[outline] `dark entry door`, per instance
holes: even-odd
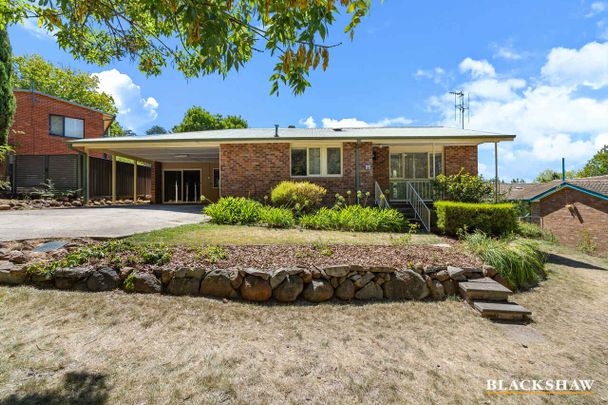
[[[184,202],[198,202],[201,194],[201,178],[199,170],[183,170],[183,198]]]
[[[181,202],[182,198],[182,172],[175,170],[170,170],[164,171],[164,202],[168,203],[175,202]]]

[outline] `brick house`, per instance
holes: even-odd
[[[14,93],[16,100],[16,112],[8,143],[15,149],[15,156],[11,157],[5,175],[10,179],[13,186],[13,192],[26,192],[50,178],[58,189],[72,190],[83,188],[83,179],[84,155],[71,148],[65,140],[102,138],[114,119],[114,116],[95,109],[35,91],[16,89]],[[102,158],[103,152],[95,152],[89,155],[93,158]]]
[[[608,176],[599,176],[595,177],[564,180],[555,180],[547,183],[537,184],[511,184],[506,191],[508,199],[522,201],[530,203],[530,217],[533,222],[550,231],[565,245],[576,247],[585,239],[591,240],[596,247],[598,253],[608,254]]]
[[[71,144],[74,149],[89,154],[101,151],[146,162],[152,165],[152,201],[158,203],[197,202],[200,194],[214,201],[220,196],[247,196],[260,199],[269,194],[272,187],[282,180],[306,180],[325,186],[332,202],[334,194],[359,191],[373,195],[387,191],[391,201],[406,201],[416,195],[422,200],[429,201],[431,194],[431,180],[440,173],[455,174],[463,167],[468,173],[477,174],[479,144],[512,141],[516,136],[455,128],[433,127],[310,129],[277,127],[218,130],[160,135],[114,138],[73,140]]]

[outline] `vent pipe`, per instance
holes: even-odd
[[[275,132],[274,137],[279,137],[278,128],[279,130],[279,124],[275,124]]]
[[[565,183],[566,178],[565,165],[565,158],[562,158],[562,183]]]

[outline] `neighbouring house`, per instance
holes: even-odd
[[[328,199],[332,201],[334,194],[361,191],[375,196],[388,190],[389,202],[410,201],[415,198],[426,201],[431,199],[431,180],[440,173],[455,174],[462,168],[469,173],[478,174],[478,144],[513,141],[515,135],[502,134],[443,127],[406,127],[321,129],[283,128],[277,127],[217,130],[159,135],[93,139],[71,140],[71,147],[85,154],[106,153],[150,163],[152,170],[152,201],[156,203],[184,203],[198,201],[198,196],[203,195],[214,202],[219,196],[245,196],[261,199],[269,194],[272,187],[282,180],[307,180],[324,186],[328,191]]]
[[[602,176],[554,181],[537,184],[515,184],[503,185],[506,199],[514,201],[521,201],[530,203],[530,220],[543,228],[552,231],[562,244],[575,247],[590,240],[599,252],[608,252],[608,176]]]
[[[90,164],[89,181],[85,181],[85,155],[73,149],[67,141],[78,139],[84,140],[97,139],[105,137],[115,117],[102,111],[36,91],[16,89],[14,93],[16,100],[16,112],[8,143],[15,149],[15,154],[10,157],[5,169],[5,175],[11,182],[13,194],[28,193],[50,179],[57,190],[84,190],[85,186],[89,185],[89,195],[99,197],[110,196],[110,181],[111,163],[100,150],[89,154]],[[133,165],[119,161],[120,180],[118,187],[118,195],[133,197]],[[138,182],[140,190],[150,189],[149,168],[144,167],[139,169]]]

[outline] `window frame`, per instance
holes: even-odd
[[[221,184],[221,173],[219,168],[212,168],[212,188],[215,189],[219,189]],[[215,184],[215,175],[216,171],[218,173],[217,178],[218,179],[217,186]]]
[[[311,144],[301,145],[297,144],[293,144],[290,146],[289,159],[289,172],[291,178],[338,178],[343,176],[343,166],[344,162],[343,153],[343,145],[339,144],[327,144],[329,145]],[[292,175],[292,150],[306,150],[306,175]],[[332,149],[330,148],[339,149],[340,153],[340,174],[328,174],[327,155],[327,149]],[[309,149],[320,149],[320,174],[310,174],[309,163]]]
[[[62,115],[54,114],[49,114],[48,123],[48,132],[50,136],[53,136],[74,139],[85,139],[85,119],[76,117]],[[82,121],[82,137],[65,136],[66,130],[66,118],[68,119]],[[63,130],[61,135],[59,134],[52,133],[51,129],[51,125],[52,117],[57,117],[62,118],[63,125],[62,130]]]
[[[445,172],[445,155],[443,150],[430,151],[418,150],[413,151],[389,151],[389,180],[403,180],[412,181],[431,180],[435,178],[436,176]],[[406,168],[404,155],[409,154],[413,154],[415,153],[423,153],[427,155],[427,177],[423,178],[403,177]],[[401,172],[399,177],[391,177],[392,172],[391,161],[393,155],[398,155],[401,162]],[[434,169],[433,164],[433,153],[436,155],[440,155],[441,173],[433,173]]]

